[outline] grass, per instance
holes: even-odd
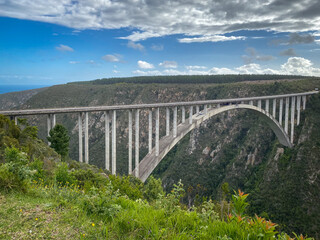
[[[0,217],[0,239],[82,239],[96,239],[102,237],[103,228],[101,223],[97,222],[90,218],[82,211],[79,208],[70,206],[62,208],[57,207],[57,203],[55,200],[42,197],[34,194],[10,193],[11,194],[0,195]]]

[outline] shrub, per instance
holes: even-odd
[[[159,198],[159,194],[162,195],[164,195],[164,191],[163,191],[161,179],[157,179],[152,176],[151,175],[148,179],[147,183],[144,186],[144,190],[143,194],[144,198],[150,202]]]
[[[29,183],[30,182],[31,172],[28,166],[28,160],[26,154],[18,149],[14,147],[7,147],[5,150],[5,163],[0,166],[0,188],[6,190],[4,191],[17,190],[26,191]]]
[[[56,167],[54,175],[55,183],[61,186],[70,185],[74,183],[75,181],[75,179],[70,172],[69,172],[67,163],[63,162],[62,162]]]

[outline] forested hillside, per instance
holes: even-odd
[[[154,176],[161,177],[165,190],[170,191],[173,185],[181,179],[184,184],[186,194],[183,200],[187,205],[200,204],[203,198],[212,198],[213,200],[230,199],[231,190],[240,188],[249,193],[250,205],[248,210],[252,213],[257,213],[273,220],[280,224],[284,230],[304,233],[319,238],[320,230],[319,216],[320,212],[319,196],[320,184],[319,174],[320,164],[319,160],[320,152],[320,130],[319,117],[320,101],[317,95],[307,101],[307,109],[302,115],[301,125],[295,129],[295,148],[289,149],[284,147],[279,144],[271,130],[253,113],[243,110],[224,113],[209,120],[182,140],[167,156],[154,171]],[[128,83],[133,80],[112,84],[107,80],[83,83],[73,83],[51,87],[33,96],[17,108],[36,108],[82,106],[185,101],[266,95],[310,91],[319,86],[319,79],[315,78],[307,79],[292,79],[288,80],[284,77],[280,80],[256,81],[261,79],[242,78],[238,81],[234,80],[221,83],[180,83],[160,84],[146,78],[143,83]],[[104,159],[104,120],[101,113],[94,113],[89,116],[90,134],[90,163],[103,167]],[[121,174],[127,174],[127,113],[119,112],[117,116],[118,122],[117,171]],[[70,147],[71,158],[78,160],[78,134],[77,115],[57,115],[57,122],[66,126],[71,136]],[[147,120],[147,112],[142,111],[140,119],[141,123],[141,144],[140,159],[146,154],[147,141],[146,126],[142,122]],[[39,126],[39,135],[44,139],[46,132],[46,117],[31,117],[28,122]],[[164,126],[164,112],[161,112],[160,124]],[[222,186],[230,186],[222,192]],[[161,135],[165,135],[163,126]],[[153,83],[144,84],[149,81]]]

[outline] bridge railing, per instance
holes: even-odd
[[[132,174],[133,145],[133,119],[134,121],[134,139],[136,175],[139,178],[139,161],[140,123],[139,119],[141,110],[148,111],[148,155],[154,148],[156,157],[159,156],[160,124],[160,109],[165,109],[165,136],[172,135],[174,139],[177,135],[178,117],[178,109],[180,118],[179,122],[182,124],[192,124],[194,117],[200,114],[204,115],[214,108],[219,108],[225,105],[242,104],[254,105],[259,109],[263,110],[265,114],[279,122],[280,126],[284,126],[284,132],[288,135],[290,99],[291,101],[291,117],[290,121],[291,125],[291,134],[290,139],[293,144],[295,117],[297,111],[296,125],[300,125],[300,112],[306,108],[307,96],[317,94],[318,91],[268,96],[266,96],[224,99],[198,101],[162,103],[125,105],[111,106],[78,107],[60,108],[12,110],[0,111],[0,114],[7,115],[13,117],[17,124],[17,117],[32,115],[47,115],[47,134],[56,125],[56,114],[71,113],[78,113],[79,142],[79,161],[83,163],[83,155],[86,163],[89,163],[89,112],[103,112],[105,125],[105,168],[111,170],[112,174],[116,174],[116,147],[117,125],[117,111],[123,110],[128,112],[128,173]],[[84,150],[83,147],[83,131],[84,133]],[[173,117],[170,120],[171,112]],[[270,107],[272,107],[272,111],[270,113]],[[152,117],[155,113],[155,119]],[[155,121],[155,127],[152,126]],[[110,141],[111,143],[111,152],[110,149]],[[276,109],[279,105],[279,110]]]

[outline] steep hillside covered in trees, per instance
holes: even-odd
[[[320,214],[319,198],[320,186],[319,173],[320,165],[319,160],[320,138],[319,113],[320,105],[318,95],[307,102],[307,111],[303,112],[301,124],[296,130],[295,139],[295,146],[292,150],[285,148],[279,144],[271,130],[253,113],[243,110],[224,113],[209,120],[182,140],[168,155],[154,171],[154,175],[162,178],[163,184],[166,190],[170,190],[173,184],[181,179],[188,191],[183,201],[191,205],[201,201],[202,196],[217,200],[226,197],[221,190],[223,183],[228,183],[230,189],[240,188],[250,193],[249,197],[251,204],[249,210],[258,213],[275,220],[284,228],[290,231],[300,232],[319,237],[320,225],[318,218]],[[18,108],[34,108],[107,105],[141,103],[185,101],[267,95],[308,91],[313,89],[319,85],[319,78],[302,80],[256,81],[249,81],[226,83],[194,84],[159,84],[155,83],[145,84],[125,83],[107,84],[103,82],[73,83],[65,85],[53,86],[33,96]],[[102,114],[90,114],[89,124],[90,128],[90,163],[103,167],[104,159],[104,122]],[[119,125],[118,132],[117,162],[118,172],[124,175],[127,171],[127,113],[119,112],[117,117]],[[56,121],[66,126],[71,134],[70,152],[73,159],[77,159],[78,142],[77,137],[78,132],[77,115],[58,115]],[[31,117],[29,122],[39,125],[40,136],[45,139],[46,129],[46,117]],[[141,124],[141,159],[147,151],[147,134],[145,125]],[[147,112],[141,111],[140,123],[147,120]],[[164,112],[162,112],[160,125],[164,126]],[[164,127],[160,134],[164,135]]]

